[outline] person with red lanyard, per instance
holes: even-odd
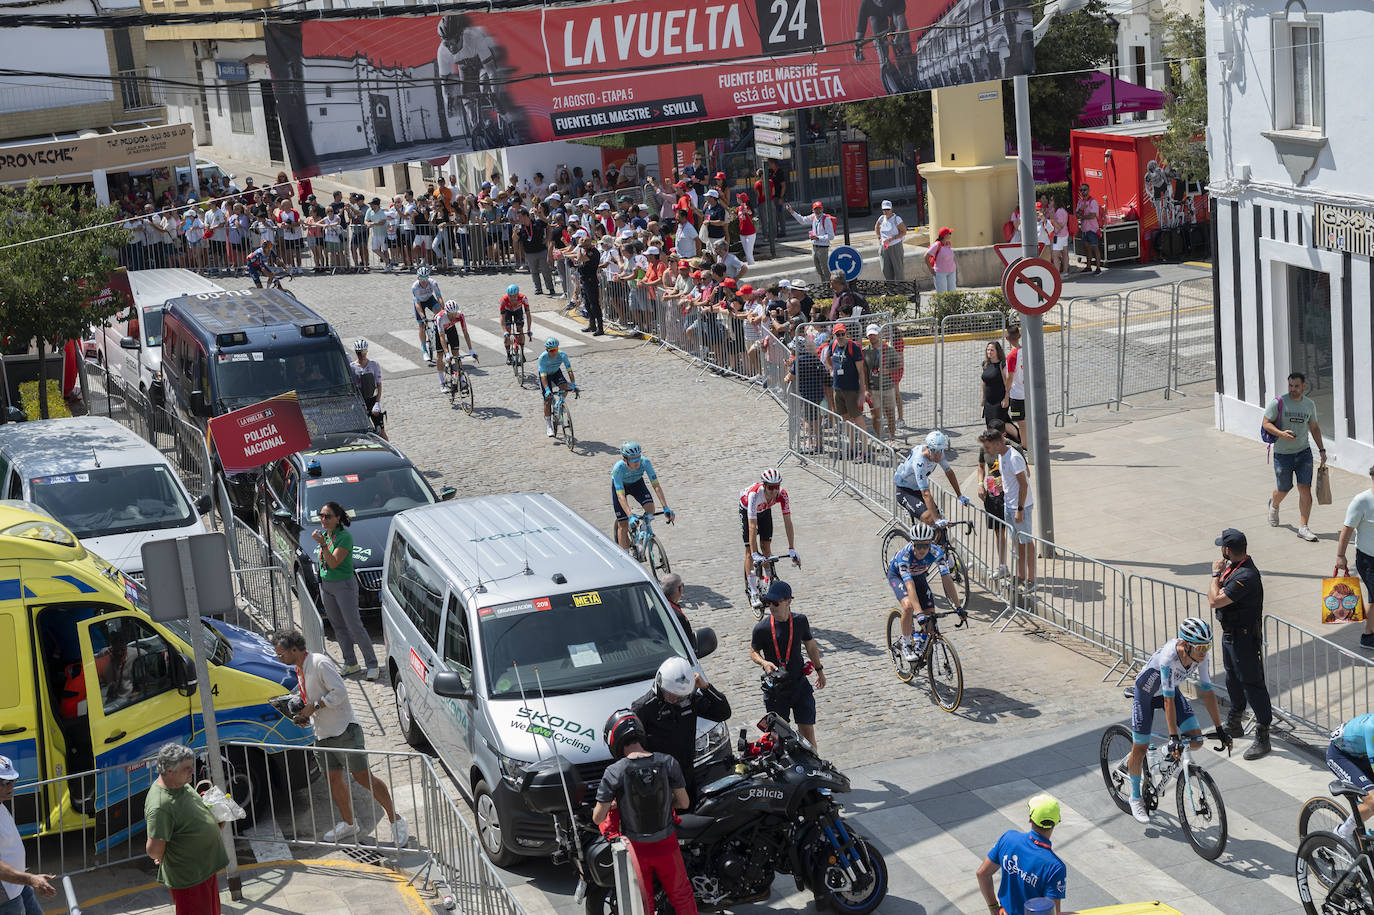
[[[757,623],[752,631],[750,658],[763,669],[763,696],[765,709],[790,722],[794,714],[799,732],[814,748],[818,747],[815,733],[816,705],[813,689],[807,675],[812,669],[817,674],[816,689],[824,689],[826,682],[818,646],[805,615],[791,613],[793,594],[791,586],[783,580],[775,579],[764,596],[764,603],[770,610],[769,617]],[[809,664],[803,661],[803,649],[809,659]]]
[[[796,213],[790,205],[785,206],[786,211],[801,225],[808,229],[808,236],[812,246],[813,266],[822,282],[827,281],[831,273],[828,263],[830,246],[836,235],[836,222],[833,216],[826,213],[822,201],[815,201],[812,205],[811,215],[805,216]]]
[[[746,593],[752,594],[755,586],[754,563],[770,555],[773,529],[772,505],[780,506],[788,544],[788,554],[794,563],[799,564],[799,557],[795,548],[794,532],[788,494],[781,486],[781,476],[776,468],[767,468],[760,474],[760,480],[741,492],[739,499],[739,511],[745,548]]]
[[[1049,794],[1039,794],[1028,800],[1028,816],[1030,829],[1025,832],[1010,830],[1004,832],[976,870],[976,878],[991,915],[1022,915],[1027,902],[1038,899],[1052,901],[1055,915],[1061,914],[1063,901],[1066,897],[1066,865],[1052,849],[1051,834],[1061,818],[1060,803]],[[1000,887],[994,894],[994,877],[1000,874]]]
[[[754,213],[746,193],[737,193],[737,207],[735,212],[740,240],[745,254],[745,263],[752,266],[754,262],[754,248],[757,235],[757,230],[754,218]]]
[[[617,833],[627,840],[640,880],[645,912],[654,912],[655,880],[661,885],[676,915],[697,915],[697,906],[676,836],[675,810],[688,810],[689,802],[685,779],[679,762],[669,754],[649,752],[643,746],[647,733],[641,720],[628,708],[614,712],[603,727],[603,738],[614,760],[606,769],[599,784],[592,819],[607,835]]]

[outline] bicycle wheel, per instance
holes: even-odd
[[[1298,840],[1299,844],[1309,835],[1318,831],[1335,832],[1336,828],[1343,823],[1347,815],[1346,810],[1328,796],[1315,796],[1305,802],[1300,812],[1298,823]]]
[[[668,558],[665,550],[655,536],[650,538],[646,551],[648,565],[656,580],[660,580],[671,571]]]
[[[939,707],[947,712],[951,712],[958,708],[962,697],[963,683],[962,669],[955,649],[943,635],[935,635],[927,650],[927,665],[932,692]]]
[[[882,559],[884,574],[894,556],[909,542],[906,533],[901,526],[895,526],[884,537],[882,543]]]
[[[467,372],[460,367],[456,374],[456,386],[458,390],[457,396],[464,412],[470,416],[474,410],[474,390]]]
[[[448,390],[450,397],[450,401],[451,405],[456,404],[459,391],[458,372],[454,370],[447,371]]]
[[[514,375],[518,385],[524,387],[524,376],[525,356],[523,343],[515,347],[513,352],[512,365]]]
[[[1116,724],[1107,728],[1102,737],[1100,744],[1100,766],[1103,779],[1108,792],[1117,807],[1124,813],[1130,813],[1131,784],[1127,766],[1128,760],[1133,744],[1132,732],[1124,725]]]
[[[1349,874],[1336,896],[1331,896],[1331,890],[1355,867],[1356,851],[1333,833],[1315,832],[1300,843],[1296,857],[1295,868],[1299,894],[1307,915],[1324,915],[1329,912],[1374,912],[1374,892],[1371,888],[1368,874],[1361,869]]]
[[[892,665],[899,679],[904,683],[908,683],[914,678],[916,671],[916,665],[903,660],[899,642],[902,634],[900,626],[901,618],[901,610],[894,610],[889,613],[887,624],[887,645]]]
[[[1196,852],[1206,860],[1216,860],[1224,851],[1228,836],[1226,812],[1220,793],[1210,775],[1199,766],[1193,765],[1188,769],[1187,778],[1181,772],[1177,780],[1176,798],[1178,815],[1187,837]]]
[[[970,585],[968,567],[961,555],[961,549],[950,543],[946,549],[950,562],[951,576],[956,585],[956,591],[960,596],[960,602],[959,606],[967,608],[970,596]]]
[[[570,410],[565,402],[561,410],[561,420],[562,430],[566,446],[572,452],[575,448],[575,439],[573,422]]]

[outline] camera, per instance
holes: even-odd
[[[270,705],[286,718],[295,719],[304,708],[304,703],[297,694],[284,694],[268,700]]]
[[[767,693],[779,692],[790,688],[792,681],[792,675],[786,668],[778,667],[773,672],[762,674],[760,679],[763,691]]]

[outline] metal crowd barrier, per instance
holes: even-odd
[[[1162,390],[1168,398],[1175,325],[1175,285],[1139,288],[1129,291],[1124,298],[1119,345],[1117,390],[1120,403],[1128,404],[1126,397]]]
[[[779,465],[790,455],[802,466],[816,465],[837,479],[828,499],[847,489],[889,517],[894,517],[897,509],[892,476],[902,459],[896,449],[840,416],[794,393],[788,393],[785,398],[789,403],[789,445],[787,453],[778,461]]]
[[[1325,638],[1272,615],[1265,615],[1263,622],[1266,687],[1276,713],[1325,736],[1354,716],[1368,712],[1374,699],[1374,662]]]
[[[1071,299],[1065,311],[1064,324],[1061,331],[1066,359],[1063,374],[1063,393],[1060,412],[1064,416],[1074,415],[1073,410],[1100,405],[1120,405],[1119,383],[1122,327],[1124,308],[1121,295],[1114,293]]]
[[[32,873],[73,875],[146,857],[142,796],[158,775],[150,760],[76,772],[54,778],[17,783],[11,808],[21,836],[25,836],[28,870]],[[60,810],[64,801],[69,801],[73,812],[85,827],[41,837],[36,836],[41,822],[53,825],[53,812]]]
[[[983,391],[980,376],[988,342],[1003,342],[1006,331],[1005,314],[998,312],[950,314],[941,321],[938,344],[939,366],[937,426],[984,426]]]
[[[1128,644],[1130,651],[1122,678],[1145,665],[1155,650],[1166,641],[1176,637],[1179,624],[1187,617],[1198,617],[1206,620],[1219,630],[1206,594],[1193,588],[1144,576],[1131,574],[1127,583],[1127,602]]]
[[[948,490],[939,487],[935,491],[942,516],[952,522],[972,522],[973,528],[967,533],[961,532],[957,535],[972,583],[976,584],[1010,608],[1014,593],[1015,572],[1017,567],[1014,531],[1004,518],[991,514],[976,504],[976,493],[964,493],[970,497],[970,504],[964,505]],[[901,523],[908,519],[904,514]]]

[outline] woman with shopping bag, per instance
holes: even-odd
[[[149,790],[145,802],[147,833],[146,852],[158,867],[157,880],[169,889],[177,915],[219,915],[221,909],[217,875],[229,862],[216,813],[192,787],[195,765],[194,751],[183,744],[169,743],[157,751],[156,760],[159,776]],[[226,804],[224,812],[233,814]]]

